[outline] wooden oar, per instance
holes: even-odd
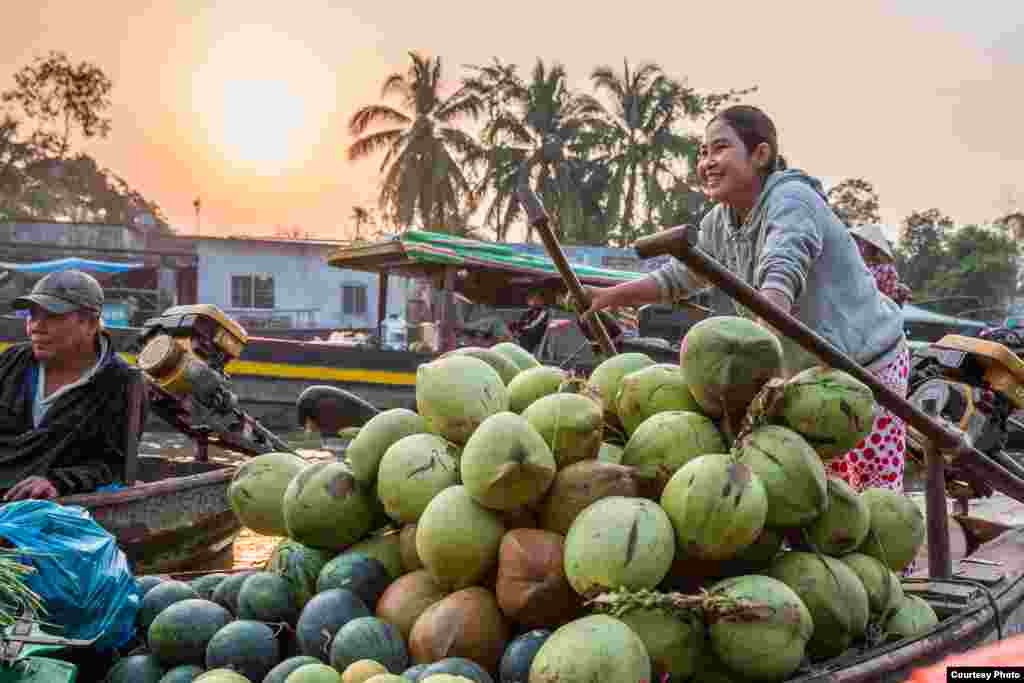
[[[516,197],[526,213],[529,223],[539,234],[548,254],[562,278],[579,312],[586,311],[590,306],[590,300],[569,263],[551,227],[549,218],[540,200],[527,184],[523,183],[516,189]],[[610,357],[616,355],[614,344],[599,316],[589,314],[581,316],[591,331],[606,356]]]

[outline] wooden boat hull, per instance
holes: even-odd
[[[228,503],[227,488],[235,471],[234,467],[210,463],[174,462],[152,456],[139,456],[139,476],[148,482],[113,492],[75,495],[60,499],[61,504],[82,506],[90,512],[97,522],[115,536],[137,574],[167,573],[192,570],[229,568],[233,561],[233,545],[242,528]]]

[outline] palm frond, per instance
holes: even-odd
[[[374,104],[361,107],[350,118],[348,125],[349,134],[354,137],[358,137],[364,134],[369,127],[379,124],[390,123],[406,126],[412,123],[412,119],[405,114],[387,105]]]

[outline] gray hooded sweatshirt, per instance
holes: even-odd
[[[718,203],[701,222],[698,243],[703,250],[756,289],[774,289],[787,295],[794,304],[793,313],[798,319],[861,365],[879,368],[894,360],[903,343],[903,319],[900,307],[879,290],[845,225],[837,218],[827,204],[820,182],[799,170],[772,172],[745,222],[740,226],[734,209]],[[675,302],[706,283],[674,258],[652,274],[666,303]],[[783,337],[787,369],[792,373],[819,363],[817,359]],[[754,316],[737,304],[737,312],[749,318]]]

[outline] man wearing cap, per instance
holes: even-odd
[[[26,499],[46,499],[94,491],[103,486],[124,481],[126,460],[136,456],[137,439],[145,419],[144,391],[140,391],[141,375],[117,356],[108,334],[103,330],[100,317],[105,294],[97,281],[87,273],[71,270],[52,273],[41,279],[29,294],[14,299],[13,308],[27,312],[26,329],[31,341],[13,346],[0,355],[0,492],[3,502]]]

